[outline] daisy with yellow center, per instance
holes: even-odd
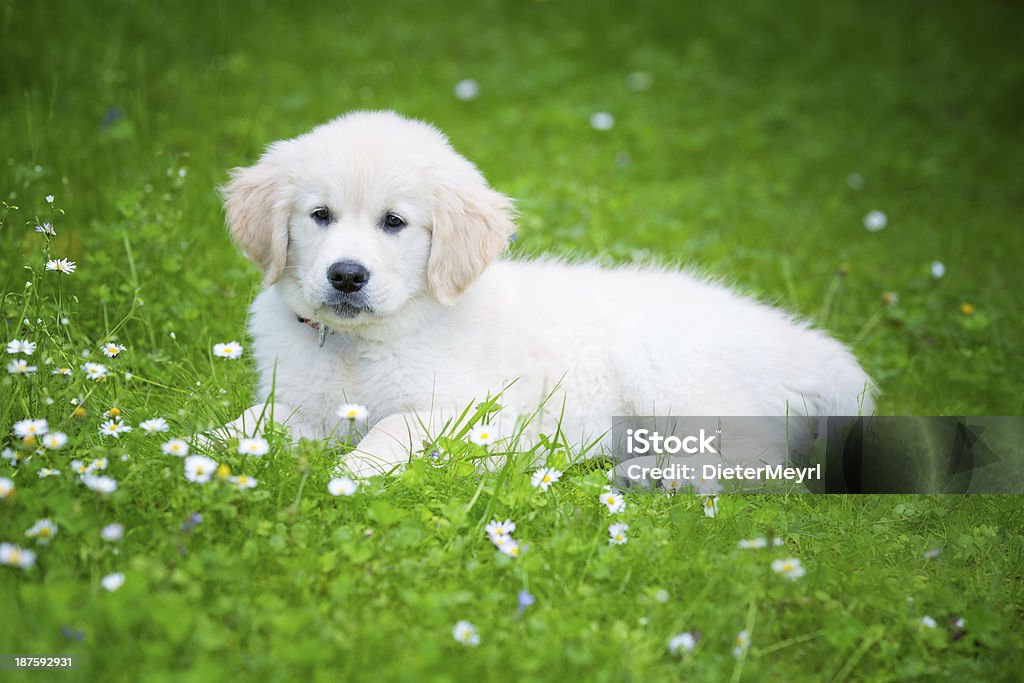
[[[355,494],[358,488],[358,482],[354,481],[350,478],[346,476],[332,478],[328,484],[328,492],[333,496],[350,496]]]
[[[626,502],[623,495],[617,490],[608,487],[605,492],[601,494],[600,500],[606,507],[611,514],[616,514],[625,510],[626,506]]]
[[[58,527],[48,518],[37,520],[25,533],[25,537],[36,539],[38,543],[45,545],[58,533]]]
[[[553,483],[559,480],[563,473],[557,469],[551,468],[543,468],[533,473],[531,480],[531,485],[535,488],[539,488],[543,491],[547,491]]]
[[[339,406],[335,414],[340,418],[360,422],[365,422],[368,416],[368,409],[364,406],[360,404],[350,403],[346,403]]]
[[[202,484],[208,482],[213,474],[218,469],[218,464],[213,460],[205,456],[197,455],[192,455],[185,458],[184,464],[185,476],[188,481]]]
[[[100,435],[109,436],[116,438],[120,438],[121,435],[133,431],[130,426],[115,419],[111,419],[101,424],[99,431]]]
[[[522,551],[519,543],[510,537],[506,537],[506,541],[500,545],[497,546],[500,551],[504,554],[511,557],[519,557]]]
[[[233,341],[225,343],[218,343],[214,345],[213,352],[215,356],[232,360],[238,359],[242,354],[244,347],[236,341]]]
[[[249,439],[239,439],[238,452],[239,454],[255,456],[257,457],[265,455],[269,452],[269,444],[264,438],[253,438]]]
[[[742,630],[737,636],[734,642],[734,646],[733,651],[734,657],[739,658],[744,654],[749,646],[749,632],[746,630]]]
[[[120,353],[127,348],[123,345],[112,343],[107,343],[102,348],[102,353],[109,358],[114,358],[118,357]]]
[[[88,362],[83,364],[82,368],[86,373],[86,377],[91,380],[96,381],[105,380],[108,374],[108,370],[105,365],[93,362]]]
[[[485,526],[485,531],[489,536],[494,537],[507,536],[516,530],[516,525],[511,519],[507,519],[503,522],[493,520]]]
[[[11,374],[18,374],[23,375],[32,374],[36,372],[38,368],[37,366],[30,366],[25,359],[18,359],[10,362],[7,367],[7,371]]]
[[[32,419],[26,419],[14,423],[13,428],[15,436],[20,438],[41,436],[49,431],[48,422],[43,419],[34,420]]]
[[[469,434],[469,438],[470,442],[480,446],[486,446],[496,441],[498,437],[497,433],[491,425],[487,424],[479,424],[472,428]]]
[[[623,545],[627,543],[628,539],[625,532],[629,529],[629,525],[622,523],[616,523],[609,526],[608,530],[610,537],[609,544],[618,545]]]
[[[162,451],[166,454],[178,457],[185,457],[189,451],[189,445],[183,439],[172,439],[161,445]]]
[[[791,580],[795,580],[805,575],[806,571],[803,567],[799,558],[776,559],[771,563],[772,570]]]
[[[237,486],[238,490],[243,490],[256,487],[258,482],[253,478],[246,475],[238,475],[240,476],[231,477],[230,481]]]
[[[9,543],[0,543],[0,564],[23,569],[27,569],[33,566],[35,562],[35,553],[30,550],[23,549]]]
[[[480,644],[480,637],[475,627],[471,622],[465,621],[458,621],[453,630],[453,638],[458,642],[464,645],[474,647]]]
[[[65,258],[60,259],[52,259],[47,261],[45,267],[47,271],[55,271],[63,273],[67,275],[74,273],[77,267],[76,263]]]

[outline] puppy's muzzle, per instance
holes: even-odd
[[[327,270],[327,279],[334,289],[347,294],[352,294],[362,289],[367,283],[370,277],[370,272],[358,262],[347,260],[333,263]]]

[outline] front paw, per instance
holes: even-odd
[[[344,457],[341,466],[353,476],[359,478],[366,478],[400,471],[411,457],[411,449],[410,445],[385,433],[381,433],[371,430],[369,434],[360,441],[356,448]]]

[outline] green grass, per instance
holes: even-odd
[[[216,450],[214,457],[260,479],[254,491],[187,483],[178,462],[137,430],[114,445],[97,435],[102,413],[116,404],[131,424],[162,414],[182,436],[224,423],[251,403],[254,378],[250,364],[213,358],[212,343],[243,338],[247,303],[260,286],[257,272],[229,245],[216,192],[231,166],[252,163],[263,145],[355,108],[390,108],[437,123],[499,189],[517,198],[522,217],[515,251],[687,262],[809,318],[849,344],[880,385],[882,414],[1016,415],[1024,410],[1022,210],[1024,63],[1015,49],[1023,11],[1011,3],[981,3],[957,9],[930,3],[661,3],[625,9],[612,3],[345,3],[43,3],[6,0],[0,7],[0,198],[13,208],[0,210],[0,324],[4,337],[38,341],[33,377],[0,377],[0,443],[32,453],[8,431],[16,420],[38,416],[71,436],[67,447],[0,470],[17,488],[0,506],[0,540],[31,546],[23,531],[44,516],[61,528],[29,572],[0,566],[0,653],[78,653],[81,667],[60,680],[912,680],[1014,680],[1022,664],[1022,507],[1017,497],[898,497],[722,496],[719,517],[706,519],[696,498],[632,495],[621,518],[631,526],[626,546],[609,546],[597,474],[575,466],[546,495],[534,491],[517,459],[489,475],[415,462],[403,476],[373,482],[348,499],[328,496],[326,485],[336,454],[310,444],[251,459]],[[120,489],[106,498],[78,484],[68,462],[106,456]],[[514,561],[495,552],[482,530],[493,517],[515,519],[526,552]],[[801,557],[808,575],[791,583],[770,571],[772,558]],[[699,629],[698,648],[682,659],[665,652],[669,637]],[[84,351],[114,371],[108,382],[90,382],[78,371]],[[460,618],[478,625],[480,647],[464,648],[450,636]],[[738,550],[739,539],[771,534],[786,540],[785,549]],[[71,277],[41,271],[47,256],[69,257],[80,265]],[[477,100],[458,101],[451,88],[462,77],[481,83]],[[112,520],[127,527],[117,553],[98,534]],[[860,221],[876,208],[890,217],[887,229],[870,234]],[[112,339],[129,347],[121,358],[104,361],[98,345]],[[113,570],[127,574],[123,588],[108,594],[98,580]],[[597,110],[616,116],[611,131],[595,131],[587,120]],[[733,638],[744,627],[752,633],[749,652],[734,659]],[[68,381],[50,376],[47,358],[77,369]],[[49,244],[31,226],[48,219],[59,235]],[[649,90],[626,87],[634,70],[651,75]],[[515,594],[524,588],[537,600],[519,617]],[[951,638],[948,617],[966,618],[966,636]],[[933,260],[946,264],[945,278],[928,275]],[[180,526],[197,511],[204,520],[188,532]],[[84,398],[85,416],[75,418],[71,398]],[[59,477],[37,478],[42,466],[61,468]],[[85,633],[84,641],[66,638],[63,626]]]

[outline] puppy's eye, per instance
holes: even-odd
[[[329,224],[331,220],[331,215],[330,210],[326,207],[321,206],[315,209],[310,216],[316,223],[322,226]]]
[[[388,212],[384,217],[382,224],[385,229],[396,231],[406,226],[406,221],[399,215],[393,212]]]

